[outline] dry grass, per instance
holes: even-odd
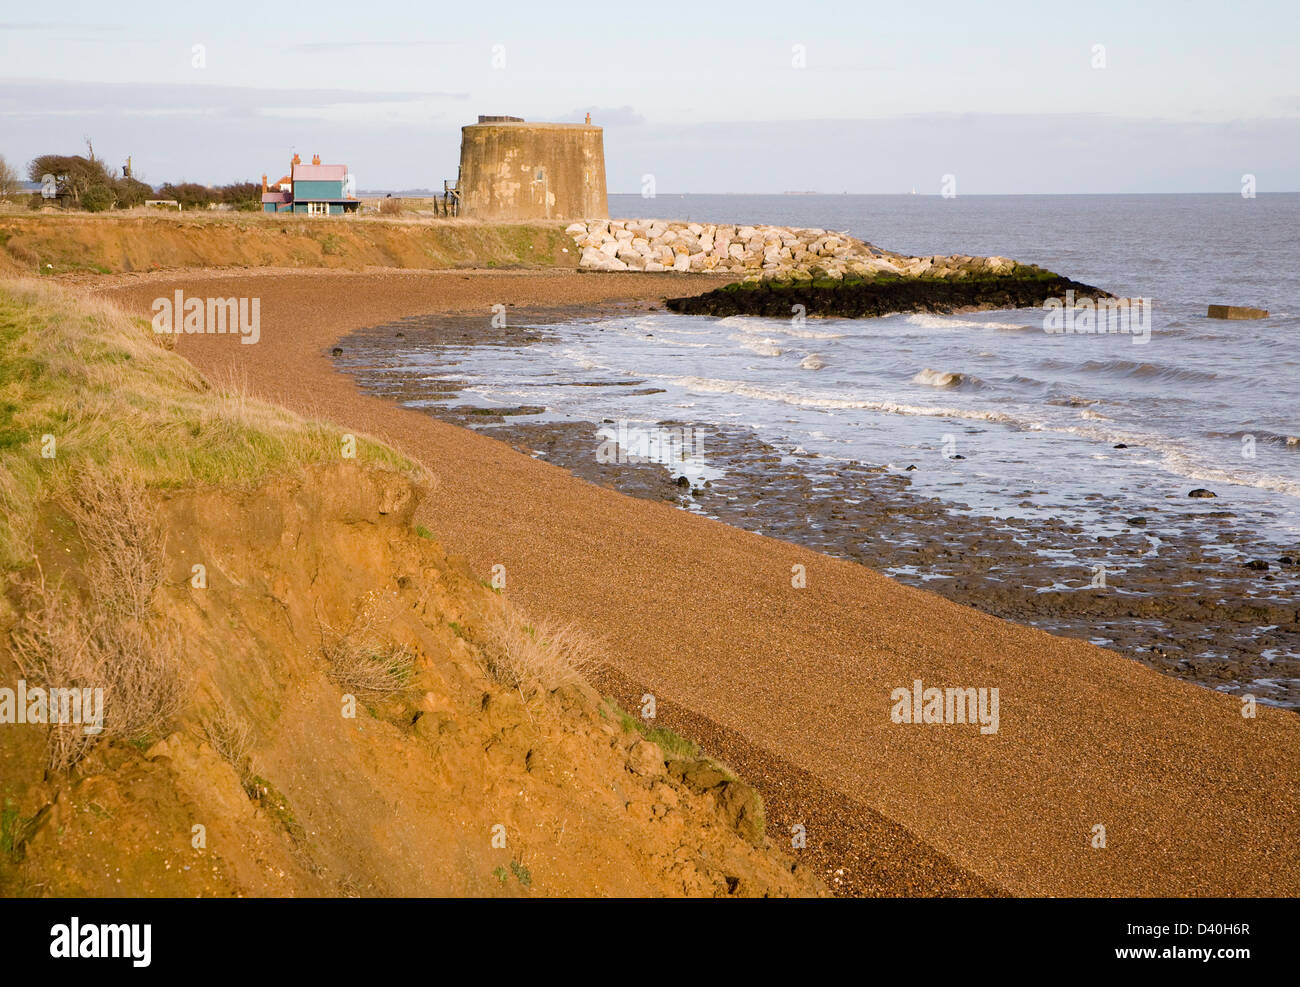
[[[154,612],[152,598],[162,580],[161,535],[146,491],[131,479],[89,468],[73,475],[71,489],[59,504],[75,525],[85,556],[81,588],[49,584],[38,565],[39,579],[28,588],[23,617],[11,636],[12,651],[23,676],[50,688],[103,690],[103,732],[87,735],[82,724],[51,724],[48,736],[48,767],[54,771],[67,770],[80,760],[100,738],[134,739],[159,732],[182,708],[186,690],[182,678],[178,632]]]
[[[374,695],[394,695],[405,689],[410,680],[414,667],[414,656],[409,649],[389,643],[376,643],[362,639],[345,638],[339,639],[321,650],[329,664],[331,676],[345,688]]]
[[[407,687],[415,671],[415,656],[409,649],[392,642],[382,629],[391,617],[392,601],[373,596],[366,599],[348,629],[340,633],[321,623],[322,654],[328,664],[331,677],[344,688],[378,697],[396,695]]]
[[[250,753],[252,737],[251,725],[234,708],[225,697],[220,697],[209,712],[202,715],[200,725],[203,736],[215,752],[234,767],[243,782],[251,775]]]
[[[513,608],[506,606],[495,611],[483,625],[479,649],[484,669],[492,679],[527,696],[549,691],[583,680],[586,672],[597,664],[596,649],[590,639],[572,625],[530,621]]]

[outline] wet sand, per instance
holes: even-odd
[[[575,621],[608,644],[612,686],[629,707],[639,689],[653,690],[670,725],[673,716],[757,783],[772,807],[772,838],[794,823],[805,825],[812,859],[840,891],[866,893],[1155,894],[1295,894],[1300,888],[1300,717],[1266,707],[1246,719],[1240,700],[1162,675],[1116,653],[995,618],[891,580],[861,565],[723,524],[656,500],[628,497],[516,452],[503,443],[366,394],[333,366],[331,350],[349,331],[423,313],[458,311],[489,325],[491,306],[582,306],[586,309],[658,305],[663,298],[718,286],[719,280],[688,276],[505,272],[278,273],[238,277],[201,273],[114,279],[101,289],[139,313],[169,290],[262,298],[262,339],[253,347],[233,337],[181,337],[178,350],[212,376],[243,381],[260,396],[379,435],[426,464],[436,481],[419,519],[485,576],[494,563],[507,566],[507,594],[532,611]],[[983,735],[978,726],[892,723],[890,693],[917,680],[929,687],[999,688],[999,730]],[[806,588],[791,586],[794,565],[806,569]],[[1105,827],[1106,848],[1093,848],[1098,825]]]

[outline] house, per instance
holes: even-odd
[[[290,172],[273,185],[268,184],[267,175],[262,175],[262,197],[263,211],[272,213],[289,212],[311,215],[336,215],[358,211],[361,202],[355,197],[355,187],[346,165],[323,165],[319,155],[314,155],[311,164],[304,164],[296,153],[291,162]]]

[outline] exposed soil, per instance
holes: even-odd
[[[761,809],[749,786],[703,760],[661,748],[625,726],[586,684],[535,693],[496,682],[484,670],[478,638],[503,600],[411,525],[419,491],[395,474],[342,464],[253,490],[177,492],[164,503],[167,578],[158,609],[180,632],[194,701],[174,733],[151,744],[102,743],[67,776],[42,777],[44,728],[6,726],[0,778],[6,797],[6,847],[0,858],[0,893],[64,896],[167,895],[767,896],[824,894],[811,868],[773,848],[760,829]],[[321,647],[330,631],[350,632],[360,614],[414,658],[413,672],[393,694],[367,692],[334,675]],[[250,729],[247,761],[223,759],[200,724],[219,701]],[[189,578],[196,560],[207,566],[208,585],[196,589]],[[16,669],[1,655],[7,684]]]

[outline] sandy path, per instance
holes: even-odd
[[[483,574],[496,562],[507,566],[507,593],[531,610],[573,619],[603,637],[622,673],[764,752],[773,752],[814,778],[806,823],[810,844],[836,830],[855,803],[885,815],[980,878],[1015,894],[1297,894],[1300,883],[1300,717],[1261,707],[1257,718],[1244,718],[1240,701],[1162,676],[1116,654],[991,618],[855,565],[590,485],[487,438],[358,393],[349,377],[332,370],[328,349],[347,330],[428,311],[465,310],[467,320],[490,318],[490,305],[597,305],[705,290],[718,281],[685,276],[491,272],[265,273],[240,279],[214,274],[120,278],[100,289],[136,311],[178,286],[199,294],[258,295],[262,306],[262,340],[252,347],[232,337],[183,337],[179,350],[210,374],[235,374],[266,398],[382,436],[426,464],[438,481],[421,519]],[[901,725],[890,722],[890,692],[919,678],[929,687],[998,687],[1001,729],[989,736],[965,725]],[[895,890],[941,890],[909,869],[903,859]],[[925,855],[899,833],[879,854]],[[791,566],[807,568],[807,589],[791,587]],[[1091,848],[1093,826],[1105,826],[1106,849]],[[860,828],[860,841],[883,831],[878,821]],[[858,845],[859,868],[878,851]]]

